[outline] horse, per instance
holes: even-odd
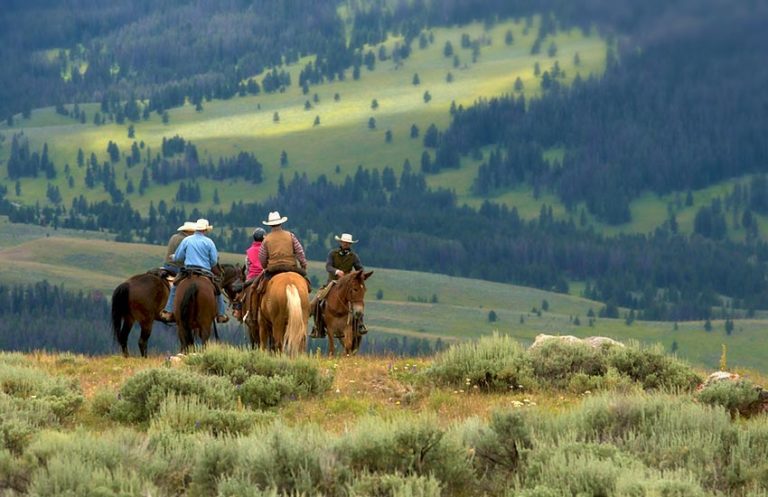
[[[296,355],[306,350],[307,330],[307,325],[309,317],[309,291],[307,282],[301,274],[289,271],[276,274],[268,280],[261,302],[258,315],[260,348],[265,351],[269,346],[271,338],[274,349],[278,352],[285,352],[292,356]]]
[[[127,344],[129,334],[135,322],[139,322],[141,333],[138,343],[141,356],[147,358],[147,344],[151,335],[153,322],[158,319],[160,312],[167,301],[170,289],[170,284],[167,279],[168,271],[161,269],[154,269],[145,273],[134,275],[116,287],[112,294],[111,311],[112,326],[115,339],[120,344],[124,358],[129,356]]]
[[[329,344],[329,356],[333,356],[335,352],[335,339],[339,338],[344,348],[346,355],[351,355],[356,353],[360,346],[362,337],[357,327],[357,323],[364,313],[364,299],[366,291],[365,281],[372,275],[373,271],[365,273],[361,270],[349,272],[334,282],[325,297],[325,303],[317,312],[321,312],[321,318],[325,325]]]
[[[213,330],[214,334],[218,339],[218,332],[215,321],[218,311],[214,283],[206,276],[195,273],[191,273],[188,277],[184,278],[177,286],[174,304],[174,316],[176,321],[181,352],[186,353],[190,347],[194,345],[195,337],[199,338],[204,347]]]

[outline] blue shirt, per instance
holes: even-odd
[[[210,270],[218,261],[218,253],[214,243],[211,239],[199,232],[194,233],[194,234],[183,239],[173,256],[174,261],[183,261],[186,266],[198,266]]]

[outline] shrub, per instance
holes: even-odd
[[[415,419],[401,420],[393,420],[383,423],[379,418],[366,418],[351,432],[339,440],[334,450],[338,461],[349,468],[356,474],[397,474],[407,476],[433,476],[442,483],[449,494],[464,488],[471,479],[471,471],[467,452],[455,438],[447,436],[438,426],[437,420],[431,416],[423,416]]]
[[[258,428],[254,434],[231,441],[222,440],[206,443],[196,459],[195,466],[191,480],[190,497],[199,496],[217,495],[217,484],[226,482],[227,489],[251,487],[266,489],[276,489],[279,495],[294,495],[341,494],[337,490],[346,483],[348,471],[337,463],[332,454],[328,436],[313,426],[290,428],[278,423],[271,426]]]
[[[604,356],[601,351],[582,343],[566,343],[559,340],[547,340],[537,347],[529,350],[530,359],[537,379],[540,383],[557,388],[565,388],[573,375],[579,374],[591,377],[605,375],[607,368]]]
[[[227,379],[218,377],[208,376],[180,369],[165,369],[144,370],[129,378],[120,389],[119,398],[112,408],[110,414],[114,419],[125,422],[146,422],[159,410],[165,398],[172,394],[180,396],[193,395],[208,406],[214,408],[233,408],[235,404],[232,385]]]
[[[348,497],[386,496],[399,497],[438,497],[442,495],[440,481],[431,476],[406,476],[385,474],[387,475],[364,475],[357,478],[348,486]]]
[[[533,388],[536,384],[532,372],[532,365],[522,346],[510,337],[495,335],[491,337],[483,337],[476,341],[455,345],[437,356],[429,367],[422,373],[437,383],[465,389],[469,385],[475,385],[487,390],[506,391],[517,388]]]
[[[178,397],[172,394],[168,399],[164,400],[158,412],[151,421],[151,428],[157,430],[170,430],[181,433],[205,432],[215,437],[223,435],[236,435],[249,434],[258,426],[274,419],[274,415],[262,412],[256,412],[244,409],[233,410],[214,408],[209,407],[193,396],[187,397]]]
[[[329,389],[333,380],[332,376],[322,374],[316,364],[308,358],[297,358],[291,359],[281,356],[276,356],[257,350],[241,350],[229,347],[210,347],[201,354],[188,357],[185,362],[188,367],[203,374],[226,377],[235,385],[241,385],[256,376],[271,378],[289,378],[293,386],[290,394],[297,395],[316,395]],[[286,384],[282,379],[281,383]]]
[[[58,377],[53,377],[36,368],[10,365],[2,365],[0,369],[0,386],[1,392],[18,401],[16,405],[26,411],[29,404],[37,405],[42,409],[50,411],[59,422],[71,417],[79,408],[82,404],[84,399],[79,386],[74,380]]]
[[[650,348],[644,348],[634,341],[628,347],[614,347],[608,350],[608,363],[615,368],[622,374],[627,376],[640,383],[647,389],[667,389],[691,391],[702,382],[702,378],[693,371],[691,367],[676,358],[666,355],[662,345],[656,345]]]
[[[31,474],[28,492],[29,496],[67,496],[71,495],[86,496],[158,495],[157,488],[149,479],[142,475],[142,469],[148,461],[154,459],[154,455],[146,447],[144,436],[128,430],[120,430],[98,434],[94,434],[81,430],[71,433],[43,432],[29,448],[29,456],[39,462],[39,468]]]
[[[744,379],[736,381],[721,381],[712,383],[696,393],[695,397],[703,403],[711,405],[718,405],[723,407],[733,415],[739,414],[743,416],[748,416],[755,413],[760,406],[760,390],[751,381]]]

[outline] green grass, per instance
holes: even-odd
[[[681,357],[699,366],[714,369],[718,367],[722,344],[727,345],[729,365],[767,372],[762,350],[767,319],[736,320],[733,335],[725,335],[723,320],[712,320],[712,331],[706,332],[702,321],[679,323],[676,331],[673,323],[636,321],[628,326],[623,319],[597,319],[591,327],[587,315],[591,308],[597,314],[604,304],[573,295],[559,294],[526,287],[426,273],[369,267],[375,274],[367,281],[366,320],[371,330],[369,337],[388,335],[435,340],[439,338],[448,343],[489,335],[495,332],[511,336],[527,344],[539,333],[584,336],[602,335],[620,340],[635,339],[647,344],[660,343],[670,352],[674,341]],[[99,290],[108,298],[117,285],[132,275],[160,265],[166,247],[140,244],[116,243],[99,234],[37,228],[9,223],[0,217],[0,285],[24,285],[46,280],[53,284],[62,284],[69,290]],[[324,262],[310,260],[309,273],[324,281]],[[221,262],[241,262],[241,254],[223,253]],[[541,310],[545,299],[549,309],[538,315],[533,309]],[[496,321],[489,322],[490,310],[496,314]],[[380,290],[382,299],[375,298]],[[578,316],[580,325],[573,324]]]

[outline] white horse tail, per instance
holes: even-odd
[[[287,310],[288,316],[284,340],[284,351],[292,356],[302,352],[306,340],[307,324],[304,319],[301,298],[295,285],[289,283],[286,287]]]

